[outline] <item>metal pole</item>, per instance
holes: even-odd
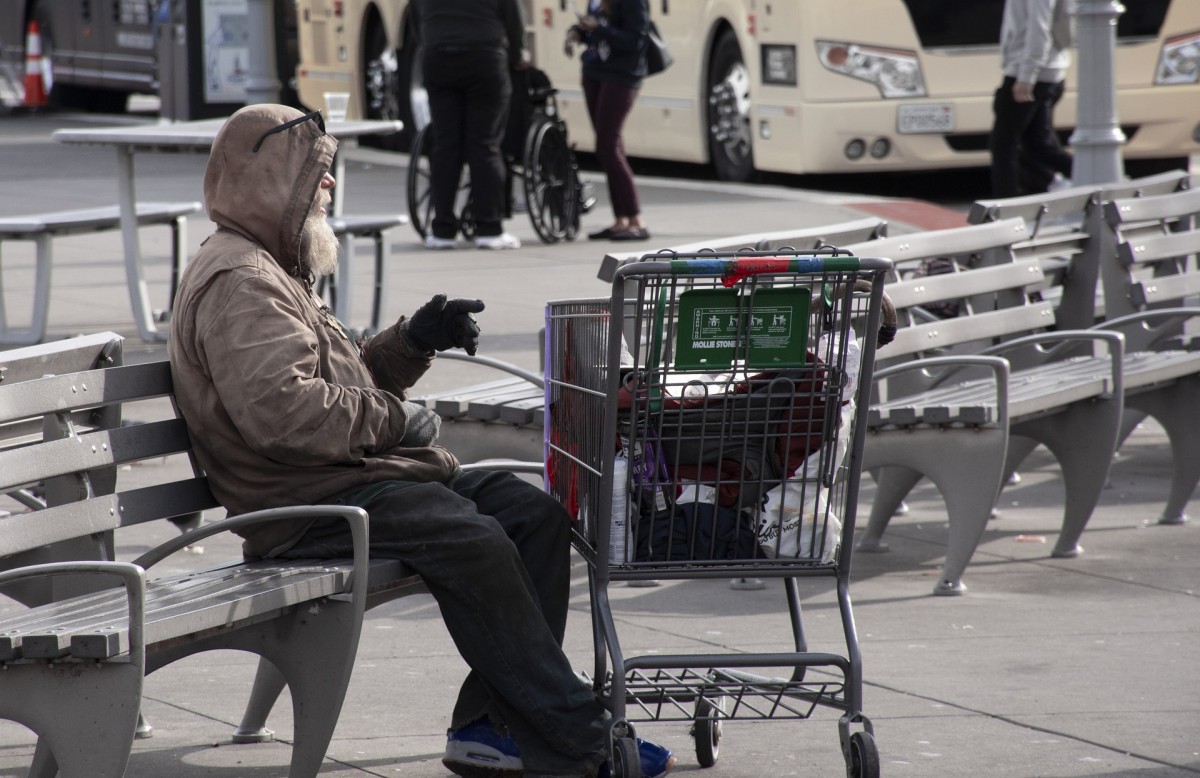
[[[1121,150],[1126,138],[1119,125],[1116,108],[1115,74],[1116,20],[1126,9],[1118,0],[1076,0],[1075,15],[1078,56],[1078,108],[1076,129],[1069,140],[1075,152],[1072,178],[1075,185],[1105,184],[1120,181],[1123,177]]]
[[[247,0],[248,12],[247,26],[249,51],[248,56],[248,70],[245,91],[247,105],[262,103],[278,103],[280,84],[275,74],[274,21],[273,0]]]

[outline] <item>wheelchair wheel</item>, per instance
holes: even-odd
[[[537,125],[531,131],[527,145],[524,183],[529,215],[535,231],[543,242],[552,243],[573,237],[578,228],[578,179],[571,163],[571,153],[564,131],[554,123],[548,121]]]
[[[414,229],[423,240],[431,232],[434,213],[432,198],[430,156],[433,143],[430,124],[417,133],[412,142],[407,179],[407,198],[410,221]],[[459,219],[459,229],[465,239],[473,239],[475,230],[469,197],[470,185],[469,176],[464,172],[462,176],[457,201],[462,204]]]
[[[410,223],[423,240],[429,233],[432,225],[433,214],[429,152],[432,146],[432,140],[429,136],[429,127],[427,126],[418,132],[413,140],[410,151],[410,158],[407,176],[407,200]]]

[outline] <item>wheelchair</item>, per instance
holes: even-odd
[[[519,184],[524,197],[524,207],[540,240],[547,244],[575,238],[579,231],[581,216],[592,208],[596,201],[590,185],[580,180],[576,158],[568,136],[566,123],[558,112],[555,89],[542,71],[532,68],[513,72],[513,98],[502,146],[506,167],[505,218],[511,218],[514,211],[514,188]],[[410,223],[423,240],[431,230],[433,214],[429,155],[433,144],[430,124],[416,134],[411,146],[407,182],[407,198]],[[469,173],[464,169],[461,175],[456,205],[461,232],[468,241],[476,234],[471,210]]]

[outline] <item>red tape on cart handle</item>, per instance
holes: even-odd
[[[677,275],[709,275],[722,277],[722,285],[728,288],[753,275],[793,273],[814,275],[829,272],[852,272],[860,269],[858,258],[849,256],[833,257],[811,257],[791,256],[782,257],[689,258],[671,260],[671,273]]]

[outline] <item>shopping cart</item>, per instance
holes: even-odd
[[[807,719],[819,707],[838,708],[841,746],[850,776],[874,778],[880,769],[871,721],[862,713],[862,673],[848,584],[865,425],[856,424],[855,408],[867,407],[876,339],[862,334],[878,332],[887,260],[858,258],[829,249],[801,257],[765,252],[650,255],[617,270],[610,299],[553,301],[547,305],[546,438],[548,488],[575,517],[573,543],[588,565],[595,649],[594,687],[613,714],[609,758],[616,776],[641,778],[633,721],[692,721],[699,764],[715,764],[724,722],[741,719]],[[795,652],[625,656],[617,632],[607,588],[623,580],[782,577],[795,645]],[[846,653],[810,652],[802,622],[798,578],[827,577],[836,588]]]

